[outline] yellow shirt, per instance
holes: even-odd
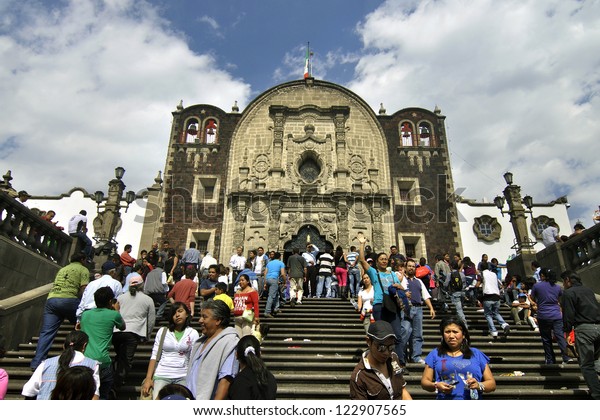
[[[227,304],[227,305],[230,309],[230,311],[233,311],[234,309],[234,305],[232,299],[226,293],[222,293],[218,295],[217,295],[212,299],[215,300],[220,300]]]

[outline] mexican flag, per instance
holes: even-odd
[[[309,47],[307,45],[305,61],[304,75],[304,79],[309,78],[310,76],[310,71],[309,67],[310,57]]]

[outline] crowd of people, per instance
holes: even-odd
[[[85,264],[89,258],[85,251],[73,256],[70,264],[59,271],[45,308],[38,346],[30,367],[35,373],[22,392],[28,398],[50,398],[55,391],[41,387],[42,378],[52,374],[57,378],[76,366],[86,366],[97,386],[91,398],[114,399],[129,376],[138,344],[150,340],[156,322],[165,320],[168,325],[157,332],[142,389],[142,397],[155,399],[167,396],[165,389],[190,399],[275,399],[277,383],[261,359],[260,341],[269,330],[259,320],[278,316],[285,304],[294,307],[307,298],[348,300],[355,308],[367,335],[367,349],[350,378],[350,396],[359,399],[410,399],[406,386],[407,362],[423,365],[421,388],[436,393],[437,399],[480,399],[484,393],[493,392],[496,386],[486,354],[468,344],[470,337],[463,307],[471,305],[483,312],[491,338],[510,335],[511,326],[500,314],[501,305],[510,307],[514,325],[527,324],[540,335],[546,363],[556,363],[552,346],[556,341],[564,363],[573,363],[564,334],[574,329],[578,349],[585,348],[585,376],[594,397],[599,394],[592,373],[599,343],[600,309],[585,301],[587,318],[580,320],[580,309],[572,309],[568,323],[562,306],[563,290],[556,282],[556,273],[532,263],[533,277],[522,279],[514,274],[502,278],[498,261],[484,254],[477,265],[468,257],[448,253],[437,255],[434,265],[402,255],[394,245],[386,252],[375,253],[365,237],[361,237],[347,250],[308,243],[302,253],[298,247],[285,257],[278,251],[267,252],[261,247],[246,252],[238,246],[226,266],[193,242],[180,254],[166,241],[133,257],[131,244],[110,258],[92,278]],[[64,318],[76,324],[77,340],[69,336],[62,356],[56,360],[45,358]],[[427,316],[433,320],[440,317],[441,344],[428,354],[423,354],[423,319]],[[565,287],[581,286],[575,273],[564,274]],[[572,308],[582,305],[577,294],[570,302]],[[263,313],[259,308],[260,299],[265,301]],[[110,358],[111,345],[117,356]],[[77,377],[86,377],[84,370]]]

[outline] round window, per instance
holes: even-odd
[[[321,168],[319,164],[313,157],[309,156],[302,160],[299,166],[298,171],[301,177],[305,182],[309,183],[313,183],[318,177],[321,171]]]

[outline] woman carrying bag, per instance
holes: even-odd
[[[260,314],[258,292],[251,287],[249,276],[245,274],[241,274],[239,278],[239,289],[234,296],[234,325],[239,337],[252,334],[252,325],[259,325],[259,312]]]
[[[190,327],[191,315],[190,311],[186,304],[181,302],[176,302],[171,305],[168,327],[163,327],[157,332],[146,376],[142,384],[141,399],[147,399],[151,396],[155,400],[160,390],[168,384],[180,384],[185,386],[190,354],[193,344],[199,337],[198,331]]]

